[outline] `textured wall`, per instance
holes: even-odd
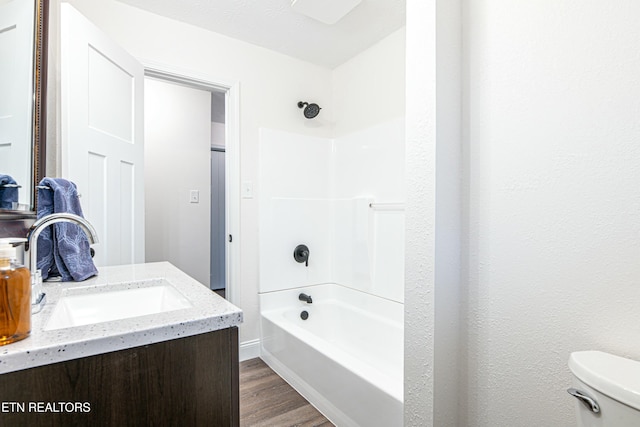
[[[407,181],[405,267],[405,378],[404,398],[405,402],[404,422],[406,426],[433,426],[434,329],[435,233],[435,153],[436,134],[435,125],[436,112],[435,107],[435,26],[436,12],[434,1],[407,0],[406,52],[406,172]]]
[[[435,261],[435,325],[434,426],[458,426],[460,412],[459,405],[463,403],[460,390],[463,369],[465,344],[461,341],[460,302],[461,298],[462,234],[462,196],[461,192],[462,156],[462,13],[460,0],[437,0],[436,5],[436,140]]]
[[[571,351],[592,349],[640,359],[638,309],[640,302],[640,84],[639,76],[640,2],[624,0],[614,2],[566,0],[514,1],[479,0],[466,2],[465,38],[468,88],[465,92],[468,122],[466,132],[469,211],[467,323],[468,367],[468,406],[466,426],[566,426],[574,424],[573,401],[565,391],[571,381],[566,362]]]
[[[407,188],[405,286],[405,426],[454,426],[459,424],[461,382],[464,363],[463,357],[466,346],[460,340],[460,315],[462,218],[461,171],[462,94],[461,3],[456,0],[442,0],[420,1],[407,1],[407,94],[407,151],[406,162]]]

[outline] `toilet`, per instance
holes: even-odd
[[[572,387],[567,390],[576,400],[577,427],[640,427],[640,362],[598,351],[582,351],[571,353],[568,364],[573,376]]]

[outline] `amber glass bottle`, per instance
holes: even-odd
[[[29,336],[31,329],[31,295],[30,274],[27,268],[15,263],[15,249],[10,245],[0,244],[0,346],[16,342]]]

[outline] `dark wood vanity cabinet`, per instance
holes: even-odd
[[[239,400],[238,333],[237,326],[208,333],[53,364],[0,375],[0,426],[160,426],[239,426]]]

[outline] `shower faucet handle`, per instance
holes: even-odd
[[[308,263],[309,255],[310,254],[309,249],[306,245],[302,244],[297,246],[296,246],[295,250],[294,248],[293,256],[296,262],[300,263],[304,262],[306,267],[308,267]]]

